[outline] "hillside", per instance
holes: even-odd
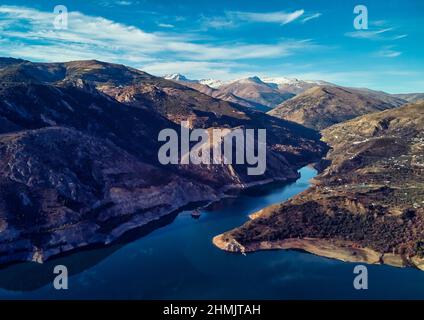
[[[411,93],[407,94],[395,94],[393,95],[399,98],[403,99],[409,102],[417,102],[424,101],[424,93]]]
[[[217,88],[213,88],[205,84],[193,81],[177,80],[186,86],[217,99],[237,104],[255,110],[266,112],[270,110],[270,108],[266,106],[254,101],[241,98],[232,93],[222,91]]]
[[[334,124],[341,122],[366,114],[384,110],[400,106],[406,103],[405,100],[380,92],[364,89],[357,89],[334,86],[316,86],[302,93],[291,99],[284,102],[269,112],[270,115],[299,123],[307,127],[319,130],[326,128]]]
[[[283,93],[290,93],[294,95],[297,95],[301,93],[316,86],[334,86],[334,84],[325,81],[319,80],[302,80],[294,78],[278,77],[272,78],[274,77],[265,77],[260,79],[261,80],[279,91]]]
[[[327,149],[317,133],[298,125],[212,98],[192,89],[129,67],[97,61],[78,61],[63,63],[40,63],[11,59],[0,59],[0,231],[0,263],[30,260],[41,262],[52,256],[84,246],[111,243],[129,230],[139,227],[192,203],[217,200],[230,188],[242,189],[254,184],[296,178],[298,167],[322,156]],[[179,129],[179,121],[191,119],[193,127],[258,128],[270,128],[267,137],[267,170],[261,176],[248,176],[245,165],[161,165],[158,160],[158,134],[163,129]]]
[[[424,103],[419,103],[367,115],[329,127],[323,131],[323,138],[333,148],[327,157],[328,167],[316,178],[316,185],[305,192],[280,205],[276,205],[263,210],[251,221],[214,239],[215,244],[224,250],[235,251],[251,251],[263,249],[281,248],[288,249],[293,248],[305,250],[317,254],[343,260],[373,263],[382,263],[398,266],[413,266],[424,269]]]
[[[243,99],[260,104],[269,108],[273,108],[282,102],[294,96],[294,94],[287,92],[282,92],[278,90],[272,86],[264,82],[256,76],[248,78],[232,81],[219,87],[219,91],[223,93],[231,94]]]

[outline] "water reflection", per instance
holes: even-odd
[[[154,231],[173,223],[176,218],[180,213],[185,211],[198,212],[193,218],[197,220],[201,218],[201,211],[212,212],[219,211],[232,206],[235,202],[239,201],[238,196],[243,195],[248,195],[252,197],[263,197],[272,193],[277,188],[281,188],[287,186],[288,182],[284,183],[279,182],[263,186],[254,187],[240,192],[234,191],[231,196],[210,204],[203,202],[192,203],[170,214],[149,223],[144,226],[128,231],[118,240],[111,245],[106,246],[100,245],[94,245],[68,252],[62,255],[57,256],[41,264],[33,262],[29,262],[7,265],[0,267],[0,288],[12,291],[33,291],[53,282],[54,277],[53,270],[56,265],[65,265],[69,271],[69,276],[76,275],[93,267],[117,251],[125,245],[148,235]],[[199,206],[202,210],[198,210]]]
[[[144,226],[131,230],[126,233],[118,240],[111,245],[94,245],[83,248],[70,251],[62,255],[55,256],[42,264],[31,262],[27,262],[3,266],[0,270],[0,288],[15,291],[31,291],[40,288],[53,281],[54,277],[53,270],[56,265],[64,265],[68,268],[70,276],[80,273],[96,265],[119,249],[124,245],[142,237],[146,236],[157,229],[172,223],[181,211],[200,204],[196,204],[192,204],[183,208],[179,211],[172,213],[149,223]]]
[[[404,269],[373,265],[368,266],[370,281],[369,290],[353,290],[353,264],[328,259],[295,251],[274,250],[252,253],[245,256],[222,251],[213,246],[211,241],[214,236],[242,224],[248,220],[248,215],[269,205],[281,202],[305,190],[317,172],[309,168],[302,168],[302,177],[295,182],[276,187],[266,186],[248,191],[202,209],[200,217],[192,219],[192,208],[166,217],[126,235],[119,243],[108,247],[82,251],[50,261],[43,265],[25,264],[10,266],[0,270],[0,287],[0,298],[7,299],[164,299],[347,299],[375,299],[424,298],[424,272],[412,269]],[[52,285],[54,265],[61,263],[67,266],[70,273],[69,290],[55,290]]]

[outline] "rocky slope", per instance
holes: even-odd
[[[317,130],[321,130],[337,123],[341,122],[366,114],[384,110],[400,106],[406,103],[406,100],[401,99],[385,93],[364,89],[347,88],[336,86],[316,86],[302,93],[291,99],[284,102],[269,112],[269,114],[277,117],[296,122]]]
[[[65,127],[50,127],[0,135],[0,262],[20,261],[27,260],[41,262],[51,256],[90,244],[110,243],[128,230],[147,223],[173,211],[190,202],[216,199],[219,194],[216,190],[206,185],[160,169],[146,163],[107,140],[96,138]]]
[[[259,78],[255,76],[243,79],[232,81],[219,87],[219,92],[224,93],[231,94],[248,101],[258,103],[269,108],[273,108],[284,101],[289,99],[295,95],[293,93],[281,91],[276,88],[275,87],[264,82]]]
[[[418,103],[363,116],[332,126],[323,131],[323,139],[331,145],[332,149],[326,158],[330,165],[317,177],[315,185],[303,193],[282,204],[269,207],[254,215],[251,221],[240,227],[216,237],[213,242],[219,247],[225,250],[238,252],[277,248],[290,249],[300,249],[321,255],[342,260],[372,263],[382,263],[398,266],[414,266],[424,271],[424,103]]]
[[[417,102],[424,101],[424,93],[411,93],[407,94],[394,94],[394,96],[405,100],[409,102]]]
[[[196,90],[207,95],[221,100],[226,101],[240,105],[245,107],[264,112],[270,111],[270,108],[260,103],[255,101],[242,98],[230,92],[225,92],[217,88],[213,88],[201,83],[193,82],[183,82],[184,85]]]
[[[127,231],[136,228],[193,202],[218,200],[230,188],[244,188],[250,185],[278,180],[297,178],[296,168],[319,157],[327,150],[317,133],[298,125],[271,117],[231,103],[212,98],[188,87],[125,66],[95,61],[80,61],[65,63],[37,63],[7,58],[0,61],[0,263],[30,260],[41,262],[57,254],[92,244],[106,244],[115,240]],[[267,170],[263,176],[247,176],[245,165],[160,165],[157,158],[160,143],[156,140],[161,129],[170,128],[179,130],[179,121],[190,119],[193,127],[268,128]]]
[[[334,86],[334,84],[325,81],[319,80],[302,80],[294,78],[278,77],[265,77],[260,80],[275,88],[279,90],[278,91],[292,94],[297,95],[303,92],[316,86]]]

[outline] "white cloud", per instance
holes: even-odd
[[[311,20],[319,18],[319,17],[323,15],[320,13],[317,13],[309,15],[302,19],[302,23],[304,23]]]
[[[274,23],[278,23],[283,25],[294,21],[304,14],[305,11],[303,9],[297,10],[293,12],[286,12],[282,11],[276,12],[261,13],[255,12],[240,12],[236,11],[228,12],[229,15],[243,21],[256,22]]]
[[[163,23],[159,23],[158,26],[164,28],[174,28],[175,26],[171,24]]]
[[[383,38],[383,34],[393,30],[393,28],[384,28],[386,29],[374,30],[359,30],[351,32],[346,33],[345,35],[352,38],[365,39],[377,40]]]
[[[296,20],[306,12],[302,9],[291,12],[277,11],[279,12],[268,12],[264,13],[254,12],[227,11],[224,16],[207,17],[203,16],[201,17],[202,27],[205,29],[211,28],[218,29],[223,29],[236,27],[245,22],[277,23],[283,25],[290,23]],[[319,17],[321,14],[320,13],[306,16],[303,22]]]
[[[8,45],[0,47],[0,54],[18,56],[24,58],[48,61],[57,60],[81,59],[92,58],[114,62],[127,63],[144,63],[148,61],[158,60],[166,58],[173,60],[237,60],[257,58],[271,58],[291,55],[318,46],[307,40],[282,40],[274,44],[256,44],[234,43],[230,44],[210,43],[200,43],[189,36],[163,33],[150,33],[133,26],[129,26],[100,17],[88,16],[79,12],[69,12],[68,21],[69,25],[67,30],[57,30],[53,28],[54,13],[40,11],[32,8],[5,6],[0,6],[0,19],[8,19],[8,24],[0,26],[0,33],[3,39],[8,40]]]
[[[123,0],[119,1],[116,1],[116,4],[124,6],[128,6],[132,4],[132,2],[130,1]]]
[[[250,67],[249,65],[231,62],[217,62],[195,61],[161,61],[143,65],[142,68],[145,71],[158,76],[162,76],[171,73],[179,73],[184,75],[191,79],[202,79],[206,77],[223,80],[229,80],[235,78],[241,78],[247,76],[247,71]],[[234,69],[242,69],[246,71],[242,72],[234,72]]]
[[[387,25],[387,21],[385,20],[374,20],[376,21],[372,21],[371,20],[370,25],[378,27],[382,27]]]
[[[387,26],[387,21],[380,20],[371,22],[370,21],[370,25],[380,27],[380,29],[374,30],[359,30],[351,32],[345,33],[345,37],[346,36],[353,38],[363,39],[376,40],[386,40],[388,41],[393,40],[397,40],[402,39],[408,36],[408,34],[402,34],[392,35],[395,28],[391,27],[381,28],[382,27]]]
[[[133,2],[135,1],[123,0],[102,0],[98,2],[99,4],[100,5],[104,7],[125,6],[130,6],[136,3],[137,3],[138,5],[139,1]]]
[[[405,38],[409,35],[407,34],[401,34],[403,35],[398,35],[393,37],[393,40],[397,40]]]
[[[296,53],[315,48],[319,48],[319,46],[314,44],[308,40],[304,40],[300,41],[296,40],[285,40],[275,44],[251,44],[235,43],[230,46],[218,46],[204,45],[200,47],[196,44],[185,43],[185,47],[179,47],[180,44],[176,44],[177,47],[169,46],[173,49],[181,51],[185,51],[179,56],[194,60],[236,60],[260,58],[266,58],[281,57],[293,55]]]
[[[237,25],[234,20],[232,20],[227,16],[223,17],[203,17],[201,18],[202,24],[202,28],[207,30],[207,29],[211,28],[216,29],[225,29],[234,27]]]
[[[388,46],[377,52],[377,56],[387,58],[394,58],[399,56],[403,53],[399,51],[397,51],[392,49],[392,46]]]

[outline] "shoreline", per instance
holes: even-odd
[[[415,256],[411,257],[406,257],[398,254],[378,252],[370,248],[365,247],[361,247],[351,241],[343,240],[332,240],[316,238],[294,238],[272,241],[264,241],[243,245],[238,242],[228,234],[233,230],[229,230],[212,238],[212,243],[218,248],[228,252],[245,254],[263,250],[299,250],[322,257],[333,259],[345,262],[373,264],[387,265],[400,268],[412,267],[424,272],[424,257]],[[248,215],[249,220],[254,220],[272,213],[274,209],[290,200],[288,198],[286,201],[268,206],[260,209]],[[315,177],[309,180],[309,187],[303,191],[294,196],[298,196],[320,182]],[[314,163],[307,165],[312,167],[319,172]]]
[[[416,256],[409,258],[400,255],[388,253],[380,253],[369,248],[357,247],[353,242],[341,240],[332,240],[313,238],[304,238],[300,239],[294,238],[275,241],[263,241],[246,245],[241,244],[227,234],[223,233],[214,237],[212,241],[215,246],[220,249],[228,252],[245,254],[263,250],[301,250],[311,254],[327,258],[338,260],[345,262],[388,265],[394,267],[414,267],[420,270],[424,271],[424,258],[420,258]]]
[[[216,202],[237,196],[227,192],[235,191],[241,192],[257,186],[263,186],[274,183],[289,183],[298,179],[300,177],[283,177],[269,178],[246,183],[237,183],[223,186],[213,194],[209,194],[202,198],[182,203],[177,207],[171,208],[167,211],[157,212],[154,217],[148,218],[144,214],[140,215],[136,211],[129,220],[112,228],[103,238],[96,238],[76,243],[70,243],[66,245],[52,246],[48,248],[35,248],[31,251],[16,252],[16,253],[0,255],[0,268],[17,264],[30,262],[41,264],[45,262],[81,251],[91,247],[101,248],[113,245],[118,242],[133,231],[159,221],[175,214],[179,214],[187,208],[193,206],[194,209],[198,208],[202,209]],[[300,170],[303,166],[295,170]]]

